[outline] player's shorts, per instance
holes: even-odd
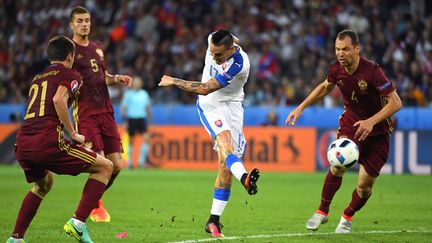
[[[244,153],[246,145],[246,140],[243,131],[243,120],[244,112],[243,107],[241,102],[232,102],[218,102],[214,104],[206,103],[202,103],[198,102],[197,107],[200,119],[203,125],[213,140],[215,140],[218,134],[219,134],[223,131],[230,130],[232,138],[234,147],[234,154],[239,157],[242,157]],[[214,150],[218,151],[217,150],[217,143],[215,142]]]
[[[93,115],[84,119],[78,119],[78,133],[85,136],[85,146],[97,152],[104,151],[105,155],[118,152],[121,153],[123,152],[121,141],[117,126],[115,122],[113,114],[109,113],[103,113],[99,114]]]
[[[144,118],[139,118],[137,119],[133,118],[129,118],[128,121],[128,133],[130,137],[134,136],[137,132],[141,134],[147,132],[147,120]]]
[[[21,151],[17,150],[15,151],[16,157],[24,171],[28,183],[34,182],[42,179],[51,171],[57,174],[77,175],[85,171],[95,163],[97,155],[94,151],[75,144],[67,140],[63,140],[60,142],[58,147],[54,147],[50,149],[38,151]]]
[[[365,140],[361,141],[354,139],[354,135],[347,133],[342,132],[344,131],[338,131],[337,138],[346,137],[354,141],[358,145],[360,153],[359,159],[358,163],[363,165],[366,171],[370,176],[375,177],[379,175],[382,168],[388,159],[389,155],[389,150],[390,138],[389,134],[384,134],[372,136],[368,136]]]

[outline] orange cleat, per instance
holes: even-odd
[[[111,220],[111,218],[109,214],[105,208],[103,206],[103,201],[101,200],[99,200],[98,205],[98,207],[93,209],[90,215],[90,219],[94,222],[110,222]]]
[[[224,237],[223,233],[222,233],[221,229],[223,226],[219,223],[208,222],[205,227],[205,231],[209,233],[215,238],[219,238]]]
[[[258,191],[258,189],[256,183],[258,180],[260,176],[260,173],[258,169],[257,168],[253,168],[247,176],[244,186],[247,191],[250,195],[255,195]]]

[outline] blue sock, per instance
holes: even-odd
[[[231,189],[214,189],[214,193],[212,206],[211,211],[211,215],[215,215],[220,216],[223,212],[230,196],[231,191],[229,190]]]

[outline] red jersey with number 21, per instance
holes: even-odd
[[[67,68],[61,64],[53,64],[42,72],[34,77],[30,84],[29,94],[26,111],[23,123],[17,134],[17,149],[21,151],[42,151],[54,147],[58,148],[58,136],[57,127],[61,125],[59,118],[55,109],[53,99],[59,86],[63,86],[67,88],[69,95],[68,105],[69,107],[82,82],[81,77],[78,72]]]
[[[342,92],[344,105],[344,112],[340,118],[340,126],[339,130],[350,134],[354,134],[358,127],[354,127],[353,124],[358,121],[368,119],[382,109],[386,102],[385,97],[395,90],[391,81],[387,78],[382,70],[377,63],[361,57],[357,69],[350,75],[339,62],[333,63],[330,68],[327,80],[332,83],[336,84]],[[375,125],[369,136],[384,134],[388,134],[392,132],[393,128],[390,118],[389,118]]]

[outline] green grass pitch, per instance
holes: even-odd
[[[341,188],[334,198],[328,223],[322,226],[317,233],[308,233],[304,224],[318,206],[324,173],[309,174],[299,173],[263,173],[260,178],[258,195],[250,197],[237,181],[234,182],[230,199],[221,221],[226,226],[222,229],[226,237],[224,241],[237,242],[432,242],[432,176],[390,175],[379,176],[373,194],[367,205],[354,217],[352,235],[337,235],[333,233],[343,210],[348,203],[357,178],[356,173],[348,173]],[[91,237],[96,242],[203,242],[210,241],[209,235],[204,232],[204,225],[209,215],[216,172],[202,172],[151,170],[143,170],[135,171],[125,170],[104,197],[105,204],[112,216],[111,223],[95,223],[88,221]],[[68,238],[62,230],[63,225],[72,215],[78,203],[87,175],[74,176],[55,176],[55,183],[53,189],[45,198],[36,216],[26,234],[26,240],[31,243],[36,242],[75,242],[74,238]],[[26,184],[22,170],[16,166],[0,166],[0,240],[4,242],[12,230],[21,201],[31,186]],[[129,238],[117,239],[116,233],[127,232]]]

